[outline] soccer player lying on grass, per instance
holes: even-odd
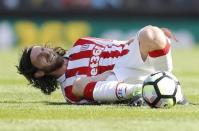
[[[62,92],[65,98],[69,103],[78,104],[108,102],[112,103],[115,102],[120,102],[132,100],[135,96],[141,96],[141,92],[143,81],[149,74],[159,71],[172,71],[172,62],[170,40],[172,36],[171,32],[167,29],[153,26],[146,26],[139,31],[135,37],[129,40],[125,41],[108,40],[104,39],[87,37],[78,39],[72,48],[67,51],[59,47],[53,49],[51,48],[39,46],[33,46],[29,48],[25,48],[21,57],[18,68],[19,73],[25,76],[28,81],[35,87],[40,89],[45,94],[50,94],[58,88],[58,82],[61,86]],[[180,103],[183,101],[183,95],[179,89],[177,102]]]

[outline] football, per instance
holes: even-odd
[[[145,80],[142,89],[142,95],[144,100],[150,107],[155,108],[168,108],[173,107],[176,103],[177,91],[180,85],[180,84],[176,77],[172,74],[168,72],[158,72],[148,76]]]

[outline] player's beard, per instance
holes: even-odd
[[[62,56],[56,55],[56,57],[52,65],[49,66],[44,68],[43,71],[46,73],[44,74],[49,74],[57,70],[63,66],[64,62],[64,58]]]

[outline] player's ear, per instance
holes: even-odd
[[[43,77],[45,74],[43,71],[39,70],[38,71],[34,73],[34,77],[37,78]]]

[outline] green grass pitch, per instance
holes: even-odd
[[[0,54],[0,129],[3,131],[10,130],[14,131],[19,130],[31,131],[32,130],[42,130],[50,131],[48,130],[79,131],[112,131],[110,130],[119,131],[128,131],[137,130],[144,131],[154,130],[177,131],[175,130],[186,131],[199,130],[199,106],[197,105],[180,106],[178,105],[170,109],[152,109],[144,107],[138,108],[121,105],[82,106],[72,105],[67,105],[59,89],[50,96],[45,96],[38,90],[26,85],[27,83],[24,78],[17,74],[15,66],[18,60],[18,50],[13,50],[7,52],[1,50]],[[181,82],[185,95],[191,102],[199,103],[199,48],[197,47],[191,50],[185,49],[173,49],[174,73]]]

